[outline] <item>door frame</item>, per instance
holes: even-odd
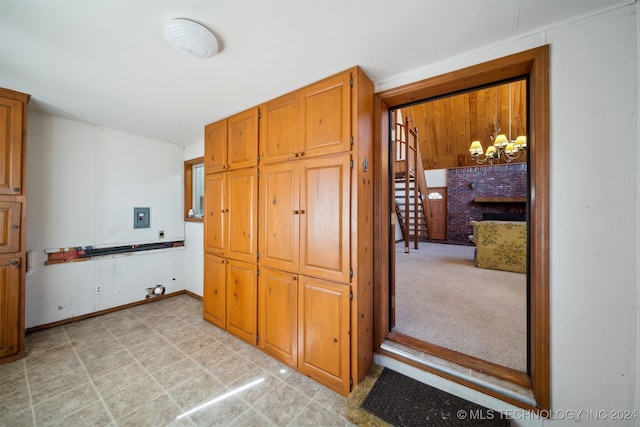
[[[390,318],[393,301],[389,291],[394,269],[392,253],[393,245],[389,238],[391,223],[389,186],[392,178],[389,173],[389,110],[400,106],[435,97],[447,95],[525,76],[528,80],[529,113],[528,164],[530,191],[528,203],[528,238],[529,242],[528,261],[528,326],[529,334],[528,347],[529,379],[536,406],[530,406],[493,390],[451,376],[436,370],[426,369],[435,374],[457,382],[518,406],[538,411],[550,409],[549,324],[549,86],[549,45],[539,47],[377,93],[374,97],[374,141],[375,199],[374,226],[377,237],[374,252],[374,277],[378,278],[374,285],[374,347],[381,353],[380,346],[390,331]]]

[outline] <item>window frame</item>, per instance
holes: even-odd
[[[194,167],[204,163],[204,156],[184,161],[184,213],[184,222],[198,222],[203,223],[204,211],[202,217],[189,217],[188,214],[189,210],[193,208],[193,171]]]

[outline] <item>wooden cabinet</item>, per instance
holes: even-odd
[[[205,126],[204,150],[205,174],[228,170],[256,166],[258,162],[258,125],[259,109],[256,107],[235,115],[226,119]]]
[[[204,240],[205,252],[219,255],[247,262],[257,262],[257,214],[256,210],[257,202],[257,168],[246,168],[225,172],[205,175],[205,205]]]
[[[261,168],[260,189],[261,199],[261,236],[259,247],[261,264],[293,272],[345,283],[349,283],[350,273],[349,269],[350,191],[350,154],[340,154],[331,156],[308,159],[299,161],[266,165]]]
[[[2,129],[2,134],[0,137],[0,169],[0,194],[11,195],[21,194],[22,190],[23,125],[26,121],[26,111],[25,106],[28,101],[28,95],[21,94],[0,88],[0,129]]]
[[[303,373],[315,379],[342,394],[347,394],[350,390],[350,286],[304,276],[300,276],[300,280],[298,304],[298,369]]]
[[[235,261],[236,260],[228,260],[227,271],[227,325],[226,329],[231,333],[248,342],[256,346],[257,334],[257,300],[258,296],[257,291],[257,265]]]
[[[204,255],[204,272],[203,295],[203,315],[204,319],[223,329],[226,329],[226,302],[227,264],[225,258],[206,253]]]
[[[26,355],[25,348],[25,281],[26,273],[24,263],[26,256],[25,246],[26,238],[25,228],[26,222],[26,192],[24,174],[26,170],[24,163],[26,156],[26,132],[27,106],[30,96],[22,93],[0,88],[0,154],[0,216],[0,364],[15,360]]]
[[[19,346],[21,341],[23,332],[20,327],[22,322],[21,301],[22,297],[20,276],[21,276],[21,258],[3,258],[0,258],[0,358],[17,354],[22,351]]]
[[[298,315],[297,311],[298,301],[298,275],[268,268],[261,268],[259,278],[259,304],[258,311],[260,315],[259,324],[260,348],[268,354],[292,367],[297,367]]]
[[[20,252],[21,210],[22,204],[19,202],[8,202],[0,201],[0,254]]]
[[[359,68],[355,67],[265,103],[259,107],[207,126],[205,130],[205,162],[207,174],[205,189],[205,261],[204,317],[258,347],[267,353],[338,392],[346,395],[364,376],[373,361],[373,175],[371,169],[373,150],[373,84]]]
[[[352,74],[347,72],[333,76],[294,92],[285,95],[263,104],[261,108],[262,118],[261,122],[260,155],[261,164],[351,151],[351,104]]]

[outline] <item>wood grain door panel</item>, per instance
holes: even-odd
[[[305,157],[350,151],[351,145],[351,124],[350,120],[351,90],[350,86],[351,78],[350,73],[342,73],[306,87],[301,90],[302,97],[300,115],[303,146],[303,153]]]
[[[0,258],[0,357],[11,355],[20,351],[19,347],[20,333],[20,300],[21,296],[20,287],[20,265],[21,263],[19,258]]]
[[[299,123],[299,92],[294,92],[275,99],[265,104],[261,108],[261,117],[260,121],[261,131],[259,145],[260,143],[260,164],[266,164],[275,162],[284,161],[297,156],[301,150]]]
[[[227,197],[228,211],[226,218],[228,225],[228,230],[225,254],[228,258],[249,262],[257,262],[257,181],[257,168],[246,168],[227,172]]]
[[[299,339],[298,347],[299,355],[298,369],[303,373],[313,378],[345,396],[349,391],[350,365],[349,361],[350,353],[350,301],[349,296],[350,286],[299,275],[299,301],[298,305]]]
[[[300,273],[343,283],[349,283],[350,276],[349,249],[350,214],[350,154],[345,154],[304,160],[302,164],[300,194]]]
[[[228,214],[227,210],[226,189],[227,181],[225,172],[205,175],[204,222],[204,251],[224,256],[227,232],[227,224]]]
[[[22,193],[21,182],[22,178],[22,134],[23,112],[23,103],[19,101],[0,97],[0,128],[3,135],[0,136],[0,194],[9,195],[18,195]]]
[[[220,172],[227,169],[227,119],[207,125],[205,128],[204,145],[204,154],[205,174]]]
[[[228,121],[228,149],[227,158],[229,169],[236,169],[257,166],[258,146],[258,108],[256,107],[235,115],[227,119]]]
[[[256,346],[257,326],[257,265],[245,263],[232,260],[228,260],[227,269],[227,330],[231,333],[251,344]]]
[[[0,202],[0,253],[11,253],[20,251],[20,235],[21,213],[21,203],[17,202]]]
[[[299,226],[300,222],[299,205],[299,169],[297,163],[279,163],[261,167],[260,178],[260,216],[261,220],[259,250],[261,264],[287,271],[297,272],[299,268]]]
[[[226,260],[220,257],[205,253],[204,258],[204,272],[203,295],[203,315],[204,319],[223,329],[226,329],[226,275],[227,267]]]
[[[259,291],[260,297],[259,301],[260,325],[260,348],[267,353],[291,367],[297,367],[297,336],[298,332],[297,321],[297,299],[298,279],[297,275],[267,268],[261,268],[259,278]]]

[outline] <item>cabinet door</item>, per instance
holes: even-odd
[[[299,267],[299,225],[300,221],[299,198],[299,171],[298,164],[289,162],[268,165],[261,167],[260,180],[260,235],[259,248],[261,264],[288,271],[297,272]]]
[[[298,363],[298,368],[302,373],[306,374],[343,395],[347,395],[350,390],[350,300],[349,294],[350,286],[307,277],[301,275],[299,287],[298,320],[299,324]]]
[[[287,160],[299,156],[301,149],[300,138],[301,140],[301,134],[298,122],[299,110],[299,93],[295,92],[275,99],[265,104],[261,108],[260,131],[260,163],[265,164]]]
[[[227,119],[210,124],[205,127],[204,150],[204,154],[205,174],[213,173],[223,171],[227,168]]]
[[[228,118],[228,148],[227,158],[229,169],[233,169],[257,166],[258,146],[258,108],[256,107]]]
[[[17,202],[0,202],[0,253],[11,253],[20,251],[20,243],[21,203]]]
[[[349,284],[350,256],[349,246],[350,214],[350,154],[304,160],[302,164],[300,191],[300,273],[312,276]]]
[[[227,183],[226,176],[225,172],[205,175],[204,220],[204,248],[205,252],[223,255],[225,250],[225,244],[228,216],[226,193],[226,187]]]
[[[350,73],[345,72],[301,89],[302,96],[300,114],[304,157],[350,151],[351,145],[350,99],[351,95],[350,83],[351,79]]]
[[[23,333],[20,321],[21,316],[20,267],[20,258],[0,258],[0,357],[8,356],[22,351],[21,349],[20,338]]]
[[[247,168],[227,172],[227,199],[228,213],[226,214],[228,223],[228,234],[225,253],[227,257],[248,262],[257,263],[257,168]]]
[[[231,333],[255,346],[256,344],[257,318],[257,265],[228,260],[227,275],[227,330]]]
[[[226,329],[226,284],[227,264],[225,259],[217,256],[205,253],[204,258],[204,273],[203,296],[203,315],[204,319],[221,328]]]
[[[2,131],[0,134],[0,194],[16,195],[22,192],[21,186],[22,166],[22,136],[23,114],[23,103],[19,101],[0,97],[0,128]]]
[[[283,272],[266,268],[261,268],[259,278],[259,332],[260,338],[259,343],[262,350],[286,364],[295,368],[297,364],[297,291],[298,283],[296,274]]]

